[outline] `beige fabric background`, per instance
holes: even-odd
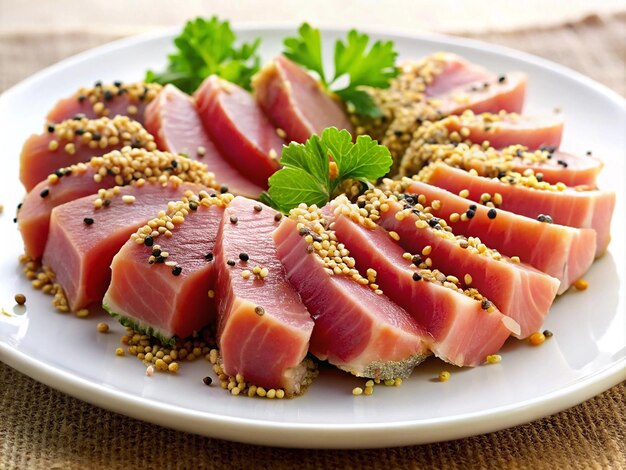
[[[308,469],[381,467],[388,468],[626,468],[626,384],[619,385],[595,398],[569,410],[533,423],[487,435],[438,444],[378,450],[344,451],[324,451],[265,448],[221,441],[183,433],[145,423],[97,408],[51,389],[0,363],[0,469],[131,468],[299,468]],[[525,50],[551,59],[580,71],[626,96],[626,14],[617,14],[606,20],[595,15],[574,23],[508,32],[470,33],[475,37]],[[8,28],[6,22],[7,2],[0,0],[0,92],[33,72],[62,58],[127,34],[128,26],[115,31],[75,29],[69,32],[53,27],[51,32],[37,28]]]

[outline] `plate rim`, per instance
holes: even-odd
[[[491,432],[526,423],[551,415],[576,405],[626,380],[626,355],[608,366],[573,382],[567,386],[531,399],[490,409],[446,417],[383,423],[333,424],[282,422],[236,417],[194,410],[176,405],[165,404],[104,386],[43,362],[0,341],[0,361],[38,381],[93,405],[137,419],[176,429],[212,437],[253,444],[303,448],[368,448],[427,443],[461,438]],[[606,86],[568,67],[525,52],[475,39],[432,33],[390,33],[382,28],[359,28],[363,32],[415,41],[470,48],[478,52],[486,52],[510,57],[565,76],[598,93],[619,106],[622,117],[626,120],[626,99]],[[0,95],[0,107],[15,93],[50,74],[97,55],[172,36],[181,28],[172,27],[115,40],[64,59],[37,72],[9,88]],[[295,25],[258,24],[234,25],[236,31],[286,33],[297,29]],[[347,28],[321,26],[320,31],[331,33],[345,33]],[[355,442],[354,437],[350,432],[358,432],[359,440]],[[261,432],[240,433],[242,429]],[[185,426],[180,425],[180,418],[185,418]]]

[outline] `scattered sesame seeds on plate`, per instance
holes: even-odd
[[[0,257],[0,360],[42,382],[98,406],[169,427],[225,439],[276,446],[346,448],[395,446],[452,439],[496,430],[534,420],[570,407],[603,391],[626,378],[626,220],[626,159],[626,107],[622,98],[593,81],[563,67],[526,54],[482,43],[457,38],[371,34],[374,39],[393,39],[404,58],[416,58],[440,50],[455,52],[496,72],[521,69],[529,74],[527,113],[560,107],[568,115],[563,148],[581,153],[591,150],[607,164],[600,176],[600,186],[618,191],[610,251],[594,264],[578,287],[556,301],[534,348],[530,341],[509,340],[501,351],[484,366],[473,369],[459,369],[430,358],[399,386],[369,386],[365,381],[325,367],[304,396],[295,399],[271,400],[232,396],[217,386],[208,386],[216,377],[208,361],[184,362],[174,374],[150,373],[140,362],[124,352],[120,339],[126,330],[101,311],[91,307],[86,318],[55,312],[48,296],[32,289],[17,262],[23,246],[13,220],[13,209],[24,194],[17,177],[20,146],[31,133],[39,131],[47,111],[58,98],[95,81],[137,80],[147,68],[158,68],[170,47],[174,31],[126,39],[76,56],[34,75],[0,96],[0,120],[12,124],[0,128],[5,156],[1,178],[3,211],[0,215],[2,250]],[[267,59],[279,52],[282,38],[293,30],[268,28],[240,30],[241,40],[264,36],[263,55]],[[333,41],[346,32],[326,30],[323,38]],[[19,303],[16,293],[29,299]]]

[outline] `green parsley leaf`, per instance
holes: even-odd
[[[239,48],[235,47],[236,36],[232,30],[228,21],[221,22],[216,16],[208,20],[200,18],[187,22],[182,33],[173,40],[177,50],[168,56],[168,64],[165,70],[161,72],[147,71],[145,81],[164,84],[171,83],[187,93],[193,93],[207,76],[214,74],[247,89],[251,89],[251,78],[260,68],[260,58],[257,51],[260,44],[260,37],[251,43],[243,43]]]
[[[340,97],[354,113],[377,118],[381,113],[370,94],[365,91],[362,87],[389,88],[390,80],[398,75],[399,71],[395,64],[398,55],[392,41],[375,41],[368,50],[370,40],[369,35],[350,30],[345,41],[337,40],[334,49],[334,74],[325,73],[323,65],[321,36],[319,29],[313,28],[306,22],[298,30],[299,36],[285,38],[284,43],[285,49],[283,53],[288,58],[309,70],[315,72],[326,89]],[[344,86],[339,85],[347,80],[348,84]],[[333,80],[327,80],[331,75]]]
[[[359,136],[353,144],[350,132],[333,127],[323,130],[321,137],[314,135],[304,144],[293,143],[284,147],[280,162],[284,167],[269,177],[269,190],[260,197],[262,201],[285,213],[302,203],[322,206],[335,196],[342,183],[348,180],[355,180],[368,184],[387,174],[392,164],[392,160],[389,150],[367,136]],[[331,158],[337,166],[337,176],[331,180],[329,172]]]

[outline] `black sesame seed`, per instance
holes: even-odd
[[[209,386],[211,385],[213,381],[211,377],[209,376],[207,376],[202,379],[203,383],[207,386]]]
[[[47,188],[43,190],[40,193],[40,197],[44,198],[48,196],[49,194],[49,189]]]
[[[80,121],[84,118],[86,117],[84,113],[77,113],[79,114],[75,114],[72,118],[72,120],[76,121]]]
[[[158,255],[160,256],[156,257],[156,262],[159,263],[164,263],[166,259],[166,257],[165,259],[162,255]]]
[[[22,207],[23,203],[21,201],[20,203],[18,203],[17,208],[19,211]]]
[[[99,80],[95,82],[94,85],[96,87],[101,87],[102,85],[102,81]]]
[[[84,134],[84,129],[76,129],[74,132],[75,134],[80,136]]]
[[[97,132],[94,132],[92,135],[92,139],[95,141],[99,141],[101,138],[101,134]]]
[[[488,300],[487,299],[483,299],[481,303],[481,307],[483,310],[487,310],[491,307],[492,303]]]
[[[258,306],[256,307],[255,308],[255,313],[260,316],[264,315],[265,313],[264,307]]]
[[[103,204],[106,208],[107,207],[113,202],[109,199],[105,199],[103,202]]]
[[[419,266],[421,264],[422,260],[421,256],[416,254],[412,256],[412,262],[415,266]]]
[[[469,207],[469,209],[475,211],[477,209],[477,205],[475,204],[471,204]]]
[[[283,216],[283,214],[279,212],[275,214],[274,219],[277,222],[281,220]]]
[[[428,224],[433,228],[437,226],[439,222],[439,219],[435,217],[432,218],[428,220]]]
[[[153,249],[152,252],[152,256],[157,257],[161,255],[162,251],[159,249]]]
[[[78,96],[78,100],[81,104],[86,98],[86,96],[84,95],[80,95]]]
[[[118,88],[122,86],[122,81],[118,80],[117,80],[113,82],[114,86],[118,87]]]
[[[412,276],[412,278],[414,281],[418,281],[422,279],[422,277],[419,273],[415,272],[414,272]]]
[[[243,252],[242,252],[240,253],[239,254],[239,259],[244,262],[250,261],[249,260],[249,255],[247,253]]]
[[[228,192],[228,186],[224,185],[223,184],[220,188],[220,193],[224,194],[224,193]]]
[[[231,259],[229,259],[228,258],[227,263],[230,266],[234,266],[236,264],[235,260]]]
[[[50,123],[47,127],[47,131],[50,133],[53,133],[55,130],[55,126],[51,124]]]
[[[366,202],[362,200],[360,200],[357,202],[357,206],[360,208],[364,208],[366,204]]]
[[[497,211],[493,208],[492,208],[488,211],[487,215],[489,219],[495,219],[497,215]]]
[[[176,160],[172,160],[171,163],[172,168],[177,168],[178,166],[178,161]]]
[[[179,276],[182,272],[182,267],[177,265],[172,270],[172,274],[175,276]]]
[[[14,218],[13,219],[13,223],[17,223],[17,217],[16,217]]]
[[[144,245],[149,247],[153,245],[154,241],[152,236],[148,235],[144,238]]]
[[[195,211],[197,211],[198,207],[197,203],[193,202],[190,202],[189,205],[190,210]]]
[[[85,217],[83,220],[83,222],[87,225],[92,225],[94,223],[94,219],[89,217]]]
[[[238,220],[238,217],[234,216],[230,216],[230,222],[233,224],[237,224]]]
[[[564,167],[562,168],[566,168],[568,167],[568,163],[566,161],[562,160],[558,159],[560,160],[557,160],[557,163],[562,166]]]
[[[256,205],[255,204],[254,209],[257,212],[261,212],[262,210],[262,206],[260,205]]]
[[[552,224],[553,222],[553,220],[551,216],[550,215],[540,214],[537,218],[537,219],[539,222]]]
[[[214,254],[212,252],[208,252],[204,257],[207,261],[212,261],[214,258]]]
[[[397,137],[401,137],[403,135],[403,131],[401,130],[396,130],[395,129],[394,134]]]
[[[469,209],[466,213],[467,218],[470,219],[474,217],[475,215],[475,211],[470,209]]]
[[[504,171],[499,171],[498,174],[498,178],[500,179],[505,177],[506,176],[506,172]]]
[[[502,82],[506,81],[506,77],[505,75],[500,75],[498,78],[498,82],[500,83],[504,83]]]
[[[589,156],[593,155],[592,154],[592,152],[593,151],[590,150],[586,151],[586,155]]]
[[[113,98],[113,94],[111,91],[107,90],[106,90],[103,95],[105,101],[111,101]]]
[[[549,330],[545,330],[544,329],[543,334],[546,338],[549,338],[553,336],[553,332],[552,332]]]

